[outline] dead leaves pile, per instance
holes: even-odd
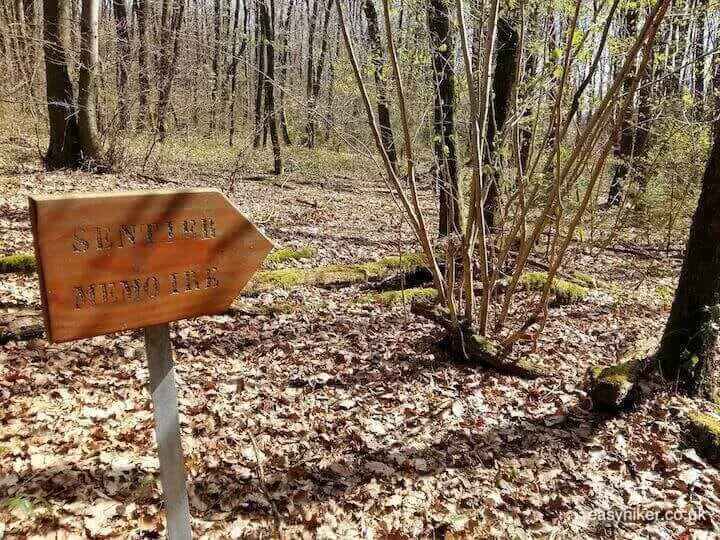
[[[312,308],[274,315],[206,317],[174,324],[173,337],[194,532],[199,537],[287,536],[412,538],[417,536],[526,537],[553,535],[597,537],[613,532],[623,535],[682,536],[693,530],[718,531],[720,474],[679,444],[680,421],[691,402],[661,392],[631,413],[612,420],[588,413],[580,382],[588,365],[612,362],[636,341],[657,334],[662,324],[650,282],[633,290],[633,299],[618,299],[607,290],[582,305],[558,308],[540,342],[538,361],[556,370],[553,379],[529,382],[439,361],[434,350],[437,329],[396,307],[355,304],[356,289],[279,291],[249,301],[261,306],[280,297]],[[0,349],[0,536],[152,537],[164,533],[162,499],[159,489],[147,371],[139,332],[53,345],[41,340],[9,343]],[[262,209],[253,201],[253,213],[273,215],[277,240],[291,240],[304,233],[316,239],[321,258],[365,260],[372,249],[393,253],[391,236],[380,236],[383,246],[347,240],[355,236],[378,240],[345,197],[327,202],[343,210],[352,226],[328,240],[320,238],[342,222],[339,209],[310,232],[306,224],[280,219],[277,205]],[[0,289],[3,305],[38,304],[32,279],[10,278]],[[612,519],[613,513],[629,509],[676,512],[668,519]],[[313,187],[296,187],[292,196],[319,197]],[[26,230],[13,243],[28,245]],[[21,206],[21,196],[10,199],[13,207]]]

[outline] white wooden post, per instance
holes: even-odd
[[[161,482],[166,506],[168,540],[191,540],[190,515],[186,484],[186,477],[180,435],[177,395],[168,323],[145,327],[145,343],[150,375],[150,383],[153,405],[156,435],[158,446]]]

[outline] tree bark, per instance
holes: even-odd
[[[720,211],[720,102],[720,98],[716,100],[715,118],[713,128],[713,144],[702,181],[702,189],[692,223],[687,244],[685,257],[673,303],[656,358],[662,375],[666,380],[678,383],[681,388],[691,393],[698,393],[712,399],[720,399],[720,364],[714,350],[720,321]],[[720,65],[716,65],[714,78],[716,86],[720,81]]]
[[[125,0],[113,0],[113,14],[116,27],[117,45],[116,73],[118,102],[118,127],[123,130],[126,129],[130,121],[130,115],[128,95],[128,81],[129,65],[131,57],[130,42],[129,25]]]
[[[453,22],[450,16],[451,0],[429,0],[427,7],[428,25],[432,58],[434,102],[434,147],[436,163],[436,183],[439,196],[439,236],[445,236],[460,229],[459,193],[457,175],[457,162],[454,119],[455,90]]]
[[[705,30],[708,7],[708,0],[697,0],[695,8],[697,12],[694,45],[694,68],[693,77],[694,111],[696,119],[701,119],[704,111],[705,79],[705,60],[704,56],[705,48]]]
[[[263,130],[265,124],[263,110],[263,95],[265,87],[264,85],[266,65],[266,48],[262,41],[263,38],[261,12],[261,5],[265,0],[256,0],[256,54],[257,76],[257,84],[255,98],[255,119],[253,145],[254,149],[260,147]]]
[[[99,161],[102,151],[99,139],[95,103],[97,70],[99,65],[99,38],[98,31],[100,4],[98,0],[82,0],[82,10],[80,22],[81,43],[78,92],[78,127],[82,150],[83,161],[93,168]]]
[[[152,122],[149,118],[149,106],[150,84],[149,71],[150,67],[148,42],[149,0],[136,0],[137,10],[138,38],[139,42],[138,55],[138,82],[139,90],[137,128],[144,129]]]
[[[287,84],[288,80],[288,73],[289,51],[288,40],[290,29],[292,13],[295,4],[294,0],[289,0],[285,20],[282,26],[282,45],[281,62],[279,79],[279,122],[284,143],[291,146],[292,142],[289,132],[285,108],[285,92],[284,88]]]
[[[279,81],[279,122],[284,143],[291,146],[292,142],[289,132],[285,108],[285,92],[284,88],[288,81],[288,73],[289,51],[288,41],[290,29],[292,13],[295,4],[294,0],[289,0],[285,20],[282,26],[281,64],[280,68]]]
[[[215,129],[217,104],[218,100],[218,95],[220,87],[221,69],[220,63],[221,47],[221,8],[222,10],[221,0],[214,0],[213,19],[214,34],[213,45],[213,57],[212,61],[213,83],[211,93],[211,106],[210,129],[212,133]]]
[[[493,109],[488,121],[487,132],[487,150],[490,162],[494,167],[494,171],[489,177],[488,193],[484,205],[484,209],[487,225],[491,230],[496,226],[500,174],[497,168],[499,157],[496,147],[496,135],[502,131],[505,124],[512,99],[517,75],[518,34],[507,19],[499,18],[498,23],[496,42],[496,58],[495,75],[493,79]]]
[[[633,109],[629,108],[622,119],[618,143],[614,150],[615,166],[608,194],[607,204],[611,206],[618,206],[622,199],[623,185],[630,168],[630,161],[633,155],[633,142],[634,138],[633,119]],[[637,22],[638,12],[636,7],[631,7],[626,10],[624,20],[624,27],[625,37],[635,37],[637,32]],[[625,94],[633,88],[637,69],[637,61],[635,60],[623,82],[623,93]]]
[[[364,0],[363,5],[365,15],[367,22],[367,30],[370,43],[372,61],[374,68],[374,78],[377,100],[378,120],[382,145],[394,170],[397,172],[397,155],[388,104],[387,89],[387,81],[383,72],[385,62],[383,49],[381,44],[377,11],[373,0]]]
[[[248,14],[247,3],[243,0],[243,35],[241,44],[238,51],[237,46],[239,21],[240,0],[236,0],[234,19],[234,34],[232,48],[232,56],[229,68],[230,87],[229,94],[229,109],[228,113],[229,121],[229,145],[232,146],[234,142],[235,124],[235,108],[237,81],[237,67],[240,57],[244,55],[247,43],[247,35],[246,37]]]
[[[162,15],[161,40],[163,47],[160,53],[159,70],[160,74],[158,86],[158,97],[156,115],[156,127],[160,141],[165,140],[166,132],[165,117],[169,104],[172,85],[177,65],[179,46],[179,36],[185,4],[184,0],[163,0]]]
[[[269,0],[270,6],[267,5],[266,0],[260,0],[260,9],[259,13],[263,31],[263,40],[265,44],[266,52],[266,63],[265,78],[264,82],[267,113],[267,118],[273,150],[274,162],[274,173],[278,175],[283,173],[283,166],[277,126],[277,120],[275,111],[274,94],[274,59],[275,55],[274,48],[274,6],[271,0]]]
[[[80,141],[77,120],[77,109],[75,105],[73,85],[70,79],[67,61],[66,47],[70,39],[70,20],[71,0],[43,0],[44,18],[43,36],[44,40],[43,46],[45,59],[47,100],[49,128],[49,146],[44,160],[49,169],[78,166],[81,161]]]
[[[312,98],[311,102],[314,110],[309,111],[309,123],[308,132],[312,137],[312,146],[316,145],[317,127],[317,111],[324,67],[327,56],[328,42],[328,27],[330,18],[332,11],[332,6],[333,0],[328,0],[326,5],[322,33],[320,54],[313,79],[312,92]]]
[[[314,78],[315,74],[314,61],[314,41],[318,12],[318,10],[321,0],[315,0],[313,5],[312,16],[310,13],[310,0],[307,5],[309,19],[308,24],[308,41],[307,64],[307,83],[306,87],[307,103],[306,145],[309,149],[315,147],[315,122],[314,115],[315,105],[313,99]]]

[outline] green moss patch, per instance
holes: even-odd
[[[310,282],[312,277],[312,269],[288,268],[290,269],[281,269],[268,271],[258,272],[253,279],[253,284],[252,288],[258,290],[266,290],[274,288],[290,288],[294,286],[299,286]]]
[[[388,305],[403,302],[403,297],[405,302],[412,303],[413,301],[434,302],[437,298],[437,291],[433,288],[422,288],[410,288],[403,291],[399,290],[389,291],[378,293],[371,293],[362,295],[357,299],[357,303],[362,304],[369,304]]]
[[[707,414],[694,411],[687,414],[687,422],[685,438],[687,443],[710,462],[716,465],[720,463],[720,408],[713,414]]]
[[[580,302],[586,299],[588,294],[588,289],[582,285],[561,279],[554,278],[551,288],[551,292],[555,295],[555,299],[558,304],[572,304]],[[548,272],[530,272],[525,274],[521,277],[520,282],[527,290],[542,291],[546,287],[548,280]]]
[[[253,281],[252,290],[258,291],[269,290],[273,288],[283,288],[287,289],[300,286],[313,285],[336,287],[377,280],[397,270],[410,270],[424,263],[424,257],[420,254],[410,254],[402,257],[388,257],[376,261],[353,265],[331,265],[315,268],[295,268],[271,270],[257,273]]]
[[[655,288],[655,292],[663,308],[668,310],[671,308],[674,297],[674,292],[672,288],[666,285],[660,285]]]
[[[308,246],[296,249],[291,247],[285,247],[275,250],[269,254],[266,260],[275,263],[280,263],[292,260],[301,260],[311,258],[315,256],[315,250],[311,247]]]
[[[32,273],[36,271],[36,261],[34,256],[29,254],[20,253],[7,256],[0,257],[0,273]]]
[[[638,396],[637,384],[646,364],[644,358],[638,358],[607,367],[594,367],[590,369],[590,386],[589,391],[595,408],[602,410],[618,411],[631,405]]]
[[[597,281],[592,275],[577,271],[574,271],[572,275],[572,281],[576,283],[589,289],[597,287]]]

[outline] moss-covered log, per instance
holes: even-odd
[[[351,265],[331,265],[314,268],[288,268],[259,272],[253,279],[250,288],[250,292],[261,292],[277,288],[290,288],[310,285],[327,288],[340,288],[360,283],[375,282],[392,275],[397,272],[413,272],[416,268],[425,266],[425,260],[423,255],[413,253],[402,257],[394,256],[387,257],[376,261]]]
[[[550,291],[555,295],[554,303],[560,305],[580,303],[587,298],[588,292],[587,287],[580,284],[555,277],[552,283]],[[528,290],[539,291],[543,291],[547,285],[548,277],[548,272],[530,272],[522,275],[520,281],[521,285]]]
[[[28,274],[36,271],[36,261],[34,256],[30,254],[20,253],[16,254],[0,257],[0,274],[7,273],[24,273]]]
[[[716,409],[715,414],[708,414],[696,412],[692,412],[687,415],[687,420],[685,428],[684,437],[686,444],[694,449],[709,462],[715,465],[720,465],[720,409]]]
[[[355,301],[360,304],[368,304],[387,305],[404,302],[412,303],[419,302],[434,302],[437,298],[437,291],[433,288],[418,287],[414,288],[409,288],[401,290],[393,290],[375,293],[367,293],[360,296]]]
[[[500,347],[488,338],[479,334],[474,326],[461,319],[456,326],[450,318],[447,310],[439,306],[421,302],[414,302],[410,311],[442,326],[447,332],[447,338],[444,342],[448,351],[458,360],[475,364],[506,374],[528,379],[533,379],[548,376],[549,371],[526,360],[512,361],[505,358]]]

